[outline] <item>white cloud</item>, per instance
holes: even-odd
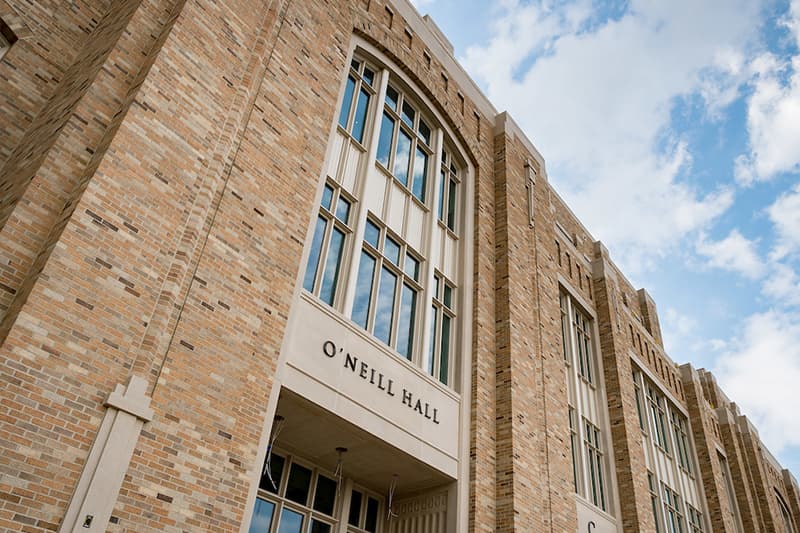
[[[669,132],[672,108],[677,97],[696,94],[717,105],[708,112],[713,113],[736,97],[736,83],[730,81],[741,75],[744,51],[758,32],[759,2],[749,0],[677,1],[631,0],[625,14],[615,20],[599,22],[588,1],[567,2],[568,11],[554,11],[550,2],[506,3],[489,44],[469,48],[461,62],[486,87],[490,98],[501,108],[507,108],[546,157],[551,178],[565,198],[598,237],[602,237],[628,271],[670,251],[685,235],[705,227],[732,205],[731,191],[702,192],[678,177],[691,167],[691,157],[683,140]]]
[[[741,336],[735,340],[734,347],[717,360],[715,373],[723,390],[740,405],[743,413],[753,420],[762,439],[773,452],[778,453],[787,447],[800,445],[800,418],[791,407],[797,405],[796,396],[797,384],[800,380],[800,315],[782,313],[771,310],[766,312],[752,315],[744,322]]]
[[[780,196],[767,210],[768,216],[774,225],[777,237],[777,243],[771,255],[773,259],[780,259],[795,252],[800,251],[800,184],[797,184],[791,191]]]
[[[796,306],[800,307],[800,276],[790,267],[784,264],[776,264],[772,272],[764,281],[762,288],[762,292],[765,296],[769,297],[774,304],[783,307],[792,306]]]
[[[672,352],[673,347],[682,345],[694,333],[698,323],[691,317],[683,314],[674,308],[668,308],[663,316],[662,328],[664,341],[667,352]]]
[[[753,61],[750,67],[753,73],[752,92],[748,102],[747,120],[749,137],[749,153],[741,156],[736,163],[736,178],[741,184],[748,185],[754,182],[771,180],[779,174],[800,171],[800,56],[795,56],[788,61],[782,61],[772,54],[764,54]],[[796,42],[800,47],[800,1],[796,0],[791,3],[790,13],[784,23]]]
[[[706,266],[735,272],[755,281],[765,274],[765,265],[759,256],[754,242],[746,238],[734,228],[726,238],[716,241],[708,241],[704,235],[700,236],[696,245],[696,250],[698,254],[706,258]]]

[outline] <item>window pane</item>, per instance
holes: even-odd
[[[377,531],[378,507],[378,501],[368,496],[367,503],[367,507],[366,512],[364,529],[369,532],[373,533]]]
[[[407,285],[404,284],[402,288],[401,304],[398,325],[398,335],[397,348],[398,352],[409,360],[412,358],[414,330],[415,324],[416,291]]]
[[[301,514],[284,507],[281,513],[280,524],[278,529],[278,533],[301,533],[304,518]]]
[[[334,506],[336,496],[337,482],[323,475],[319,475],[315,492],[313,508],[322,513],[333,516]]]
[[[345,224],[348,224],[349,217],[351,205],[348,200],[340,196],[336,210],[336,216],[339,220]]]
[[[376,260],[366,252],[362,252],[359,267],[358,276],[352,314],[352,320],[366,330],[370,309],[370,304]]]
[[[348,76],[345,92],[342,102],[339,119],[339,125],[347,129],[347,123],[350,112],[355,85],[355,80],[352,76]]]
[[[428,356],[428,360],[426,366],[428,373],[432,376],[434,376],[435,347],[436,345],[436,332],[438,316],[438,310],[436,306],[432,306],[431,313],[430,336]]]
[[[276,494],[280,486],[285,461],[284,457],[273,454],[270,459],[269,472],[274,482],[274,487],[265,470],[262,470],[262,476],[259,484],[259,488]]]
[[[307,504],[312,471],[298,464],[292,464],[289,476],[285,495],[287,499],[303,505]]]
[[[354,118],[352,135],[357,141],[362,142],[363,140],[363,136],[365,121],[370,99],[370,94],[363,88],[362,88],[359,95]]]
[[[450,324],[451,320],[449,316],[442,314],[442,321],[441,346],[439,381],[444,384],[448,384],[449,359],[450,337]]]
[[[311,522],[310,533],[331,533],[331,525],[312,519]]]
[[[448,202],[447,211],[447,227],[455,232],[456,197],[456,182],[452,180],[449,180]]]
[[[411,138],[404,130],[400,129],[398,136],[393,175],[402,183],[406,186],[408,186],[408,172],[411,144]]]
[[[424,202],[426,198],[426,183],[428,164],[428,155],[419,147],[417,146],[414,164],[414,175],[412,187],[412,192],[420,201]]]
[[[415,116],[415,110],[407,102],[403,102],[402,109],[401,118],[409,127],[413,129],[414,118]]]
[[[332,198],[334,190],[331,186],[326,184],[323,193],[321,201],[321,205],[330,211]]]
[[[390,86],[387,86],[386,98],[386,102],[391,109],[396,111],[399,96],[397,91]]]
[[[418,281],[419,269],[419,261],[415,258],[407,253],[404,265],[404,272],[409,276],[416,281]]]
[[[361,63],[361,62],[355,59],[352,59],[351,62],[351,68],[356,71],[360,71],[359,70]]]
[[[424,141],[426,145],[430,146],[430,129],[424,121],[420,120],[419,125],[419,131],[418,131],[420,138]]]
[[[345,236],[341,230],[334,228],[331,235],[330,246],[326,261],[320,293],[320,298],[329,305],[333,304],[336,288],[338,283],[338,279]]]
[[[319,216],[317,222],[309,256],[303,285],[306,290],[313,292],[314,284],[317,272],[319,260],[327,222],[324,217]]]
[[[364,240],[371,245],[376,249],[379,249],[378,243],[379,243],[380,230],[374,223],[367,219]]]
[[[377,151],[377,159],[384,167],[388,168],[390,156],[392,139],[395,123],[394,119],[391,117],[384,111],[381,126]]]
[[[445,283],[443,293],[443,302],[445,306],[452,309],[452,298],[453,288],[449,285]]]
[[[258,498],[257,497],[249,531],[249,533],[269,533],[272,522],[275,505],[274,503]]]
[[[400,245],[390,237],[387,236],[384,245],[384,255],[394,264],[399,266],[400,262]]]
[[[367,67],[364,68],[363,78],[366,83],[371,86],[373,85],[374,81],[374,72],[370,69]]]
[[[445,187],[446,175],[443,169],[440,173],[440,185],[439,189],[438,210],[438,219],[444,221],[444,214],[445,192]]]
[[[354,490],[351,493],[350,507],[348,517],[348,524],[358,527],[360,526],[360,515],[362,500],[362,493],[358,491]]]
[[[394,298],[397,279],[396,275],[384,267],[381,271],[375,317],[374,328],[374,332],[375,336],[387,344],[390,344],[391,329],[393,317],[394,305]]]

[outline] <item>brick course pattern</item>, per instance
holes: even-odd
[[[0,62],[0,505],[0,530],[43,531],[59,529],[102,421],[109,392],[132,376],[145,378],[154,416],[143,428],[114,507],[108,531],[235,531],[249,519],[248,499],[267,425],[268,407],[309,229],[318,209],[315,199],[352,36],[365,39],[400,66],[449,124],[474,167],[473,255],[471,371],[467,531],[575,531],[579,524],[572,478],[566,377],[562,354],[559,293],[566,285],[596,314],[609,426],[609,489],[618,505],[609,512],[625,532],[655,532],[631,372],[634,356],[689,415],[705,509],[712,531],[737,531],[736,515],[745,531],[786,531],[777,498],[786,503],[795,532],[800,530],[800,491],[793,475],[776,464],[751,424],[705,370],[676,365],[665,352],[655,303],[643,288],[637,291],[551,187],[540,155],[506,114],[497,114],[469,81],[460,86],[441,42],[424,42],[413,29],[427,23],[403,2],[404,10],[382,0],[228,0],[82,0],[77,2],[0,0],[0,16],[19,38]],[[719,456],[727,461],[737,509],[731,509]]]

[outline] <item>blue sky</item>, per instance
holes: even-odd
[[[800,0],[607,0],[502,0],[473,2],[468,8],[459,0],[415,0],[418,11],[430,14],[454,45],[457,58],[499,110],[508,110],[546,159],[549,179],[594,235],[608,246],[615,260],[637,287],[646,287],[657,302],[667,349],[673,359],[713,370],[724,390],[758,426],[762,439],[783,464],[800,478],[800,402],[794,393],[800,382]]]

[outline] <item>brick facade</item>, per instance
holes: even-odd
[[[153,415],[143,425],[106,523],[94,525],[92,531],[235,531],[249,524],[285,356],[283,349],[290,315],[301,291],[305,252],[312,234],[343,77],[356,37],[393,61],[442,118],[473,169],[470,255],[471,342],[461,350],[469,362],[465,450],[466,510],[451,502],[446,513],[464,512],[463,531],[574,531],[583,526],[587,496],[574,493],[570,441],[570,380],[563,353],[560,294],[569,294],[593,320],[597,381],[591,385],[603,412],[593,422],[603,433],[608,510],[591,510],[620,532],[655,532],[647,470],[655,467],[639,419],[632,372],[639,369],[690,425],[694,471],[685,498],[695,498],[710,531],[769,531],[785,531],[779,500],[785,504],[796,532],[800,526],[800,493],[796,480],[773,460],[754,428],[705,371],[676,365],[664,351],[656,305],[644,289],[636,290],[616,267],[603,244],[587,232],[548,182],[543,159],[509,116],[496,111],[456,63],[445,37],[403,0],[291,1],[88,0],[73,2],[0,0],[0,16],[19,38],[0,62],[0,399],[0,529],[11,531],[58,530],[78,493],[118,385],[141,377]],[[737,509],[731,507],[720,456],[726,460]]]

